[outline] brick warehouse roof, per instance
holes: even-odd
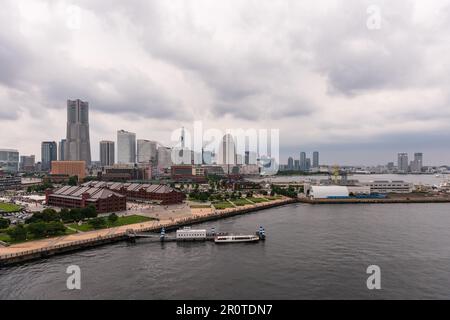
[[[137,192],[143,189],[149,193],[164,193],[179,192],[179,191],[166,185],[153,185],[149,184],[129,183],[117,183],[111,182],[93,181],[82,184],[82,187],[91,188],[106,188],[110,190],[115,190],[119,191],[123,188],[130,192],[132,191]]]
[[[106,199],[112,197],[110,196],[115,196],[120,198],[124,198],[125,196],[111,190],[103,188],[90,187],[82,186],[81,187],[77,186],[66,186],[61,188],[54,191],[50,196],[53,197],[69,198],[74,199],[81,199],[83,194],[89,194],[87,201],[95,201],[99,199]]]

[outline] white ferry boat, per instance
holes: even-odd
[[[256,242],[260,240],[259,236],[253,235],[229,235],[225,236],[218,236],[214,239],[215,243],[230,243],[249,242]]]

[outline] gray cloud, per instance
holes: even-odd
[[[79,0],[71,2],[81,8],[82,22],[80,31],[67,29],[67,3],[63,1],[37,0],[30,4],[22,0],[4,1],[0,17],[0,121],[11,133],[13,124],[24,123],[24,133],[12,133],[13,138],[0,138],[0,146],[16,141],[23,144],[26,152],[35,152],[39,142],[23,142],[36,131],[42,131],[42,135],[64,135],[64,105],[68,98],[79,98],[88,100],[99,119],[107,119],[92,128],[93,136],[116,132],[118,123],[152,139],[152,128],[158,128],[158,134],[169,136],[172,129],[196,118],[227,127],[246,125],[254,127],[270,125],[285,130],[282,143],[288,146],[303,144],[322,146],[336,145],[356,150],[360,139],[382,146],[387,136],[401,144],[401,138],[422,131],[427,140],[416,139],[418,146],[434,144],[436,132],[450,129],[448,122],[448,106],[450,93],[449,24],[450,6],[444,0],[428,4],[417,1],[367,1],[347,0],[303,2],[297,1],[161,1]],[[377,4],[382,10],[382,29],[371,31],[366,28],[367,6]],[[49,117],[63,125],[49,132],[44,123]]]

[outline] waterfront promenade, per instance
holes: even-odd
[[[0,247],[0,265],[20,262],[50,256],[56,254],[80,249],[127,239],[127,235],[129,230],[136,232],[157,232],[163,227],[169,230],[178,228],[184,226],[228,217],[291,203],[296,202],[296,199],[282,198],[272,201],[221,210],[205,209],[191,209],[191,213],[185,216],[167,219],[162,219],[158,221],[152,221],[99,230],[79,233],[52,238],[32,241],[16,244],[6,247]]]

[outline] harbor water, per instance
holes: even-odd
[[[266,229],[267,238],[265,242],[217,245],[212,242],[184,243],[171,242],[163,244],[140,239],[134,244],[123,242],[0,269],[0,299],[450,299],[450,204],[398,204],[322,205],[292,204],[203,224],[195,227],[252,234],[262,225]],[[68,290],[66,268],[75,264],[81,268],[81,290]],[[366,283],[369,276],[366,271],[371,264],[381,268],[381,290],[368,290]]]

